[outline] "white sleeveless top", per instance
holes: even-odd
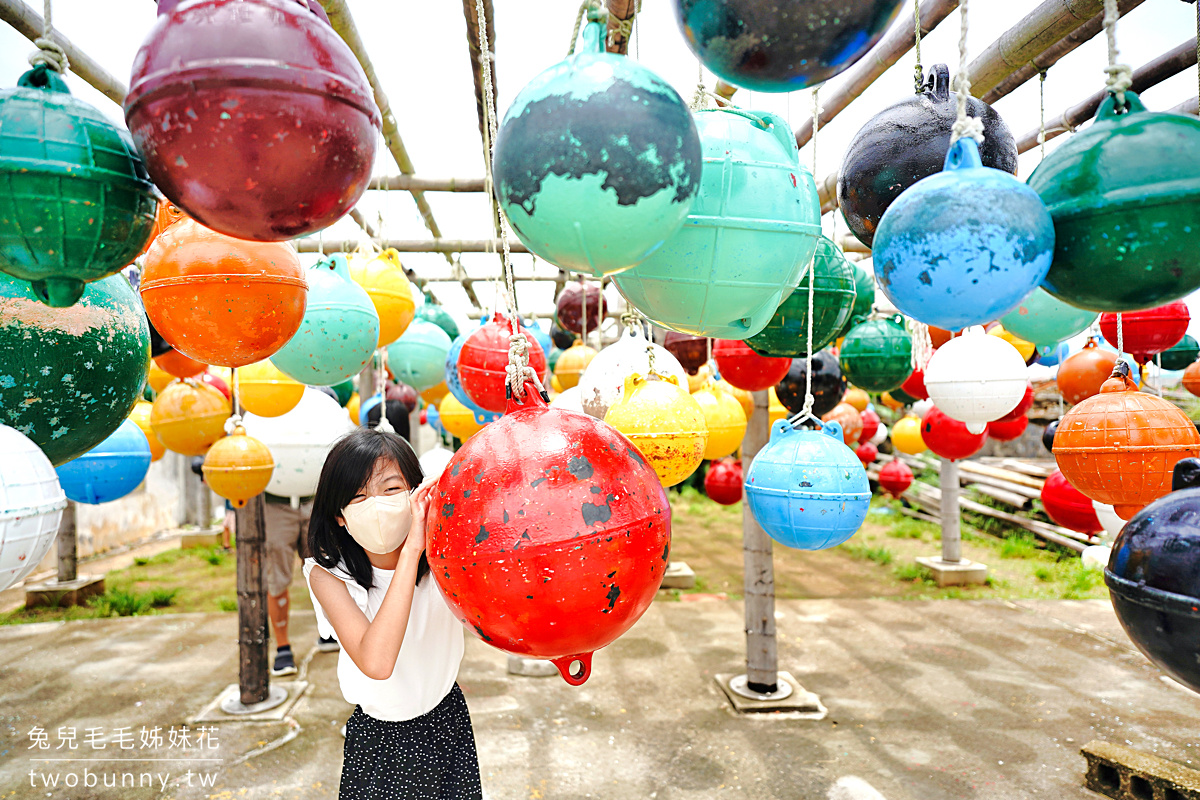
[[[398,721],[412,719],[430,712],[443,700],[453,687],[464,652],[464,630],[447,605],[431,574],[415,588],[407,627],[392,675],[383,681],[365,676],[344,649],[340,649],[337,673],[344,698],[348,703],[360,705],[365,713],[379,720]],[[344,562],[327,571],[344,582],[351,596],[368,620],[373,620],[379,609],[395,572],[373,567],[373,586],[369,591],[362,588],[345,569]],[[334,630],[311,588],[311,571],[318,566],[313,558],[304,560],[303,573],[309,583],[319,634],[323,637],[335,636]]]

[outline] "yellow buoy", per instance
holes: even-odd
[[[209,450],[203,462],[202,470],[206,484],[219,496],[228,500],[236,507],[243,507],[249,499],[265,491],[270,480],[274,467],[274,458],[265,444],[256,438],[247,435],[243,427],[239,424],[231,434],[216,442]]]
[[[709,365],[705,364],[700,366],[695,374],[688,374],[688,391],[693,393],[707,386],[712,375]]]
[[[420,393],[421,398],[425,400],[428,404],[436,405],[450,392],[445,381],[442,382],[433,387],[429,388]]]
[[[153,403],[150,418],[152,430],[167,449],[189,456],[203,455],[212,445],[224,435],[224,425],[231,412],[230,403],[218,389],[191,378],[169,384]]]
[[[403,269],[398,252],[390,248],[378,254],[364,253],[352,255],[349,260],[351,278],[364,289],[372,300],[380,320],[378,347],[384,347],[400,337],[412,321],[415,311],[415,303],[410,282]]]
[[[703,460],[708,437],[705,415],[699,403],[680,387],[676,377],[651,372],[649,376],[634,374],[626,377],[623,394],[608,410],[604,420],[630,439],[654,469],[664,487],[675,485],[690,476]]]
[[[152,457],[152,462],[161,459],[165,453],[165,447],[152,428],[151,423],[152,404],[145,401],[138,401],[128,417],[142,430],[148,441]]]
[[[891,439],[894,449],[906,454],[915,455],[924,452],[927,448],[921,435],[921,420],[913,414],[908,414],[893,425],[891,432]]]
[[[596,350],[584,344],[578,338],[573,345],[560,354],[554,370],[554,380],[562,387],[555,389],[560,392],[578,385],[581,375],[597,354]]]
[[[708,438],[703,459],[713,460],[728,456],[736,452],[742,441],[747,425],[747,418],[739,400],[712,381],[708,385],[692,393],[691,397],[699,404],[704,415],[708,432]]]
[[[772,428],[777,421],[788,418],[791,414],[778,398],[775,387],[769,387],[769,408],[768,410],[769,424]]]
[[[724,390],[738,400],[742,407],[748,420],[753,415],[754,407],[754,402],[752,393],[748,391],[735,387],[722,378],[716,385]]]
[[[345,408],[351,420],[355,425],[359,425],[360,405],[360,396],[356,391],[347,402]]]
[[[460,402],[453,394],[449,393],[442,400],[438,407],[441,423],[446,430],[462,441],[466,441],[484,427],[477,422],[473,412]]]
[[[850,386],[846,391],[841,401],[852,406],[861,413],[867,409],[870,401],[867,392],[856,387]]]
[[[282,372],[267,359],[237,369],[234,379],[238,400],[246,411],[261,417],[278,417],[292,410],[300,401],[304,393],[305,386]]]
[[[175,378],[174,376],[162,369],[152,360],[149,370],[147,381],[156,394],[160,394]]]
[[[1001,324],[997,323],[994,327],[987,331],[989,335],[996,336],[1006,341],[1014,347],[1025,361],[1029,361],[1036,349],[1036,345],[1033,343],[1016,336],[1005,329]]]

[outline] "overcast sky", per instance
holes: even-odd
[[[418,175],[430,177],[479,177],[483,168],[462,6],[455,1],[347,0],[395,112]],[[578,2],[573,0],[495,0],[498,106],[501,117],[521,86],[565,55]],[[135,53],[155,20],[153,0],[54,0],[55,27],[126,84]],[[689,101],[697,81],[697,62],[687,48],[675,20],[672,0],[644,0],[630,54],[664,77]],[[1122,60],[1135,68],[1196,35],[1195,5],[1176,0],[1147,0],[1119,22],[1118,39]],[[817,140],[818,178],[837,169],[850,138],[876,111],[912,93],[913,56],[910,52],[822,131]],[[1045,86],[1048,118],[1103,87],[1106,53],[1103,34],[1075,50],[1049,71]],[[432,193],[428,197],[444,236],[452,238],[487,238],[491,229],[483,195]],[[1039,0],[975,0],[970,6],[969,57],[973,58],[1038,4]],[[372,192],[358,204],[371,221],[383,212],[386,236],[421,239],[428,235],[408,194]],[[1035,79],[998,102],[996,107],[1017,137],[1038,125],[1038,87]],[[810,91],[775,95],[742,92],[734,100],[745,107],[775,111],[798,126],[811,109]],[[922,42],[924,65],[945,61],[955,73],[960,16],[956,11]],[[1197,73],[1193,68],[1146,92],[1142,98],[1150,109],[1167,109],[1197,94]],[[15,84],[33,44],[6,26],[0,24],[0,72],[6,85]],[[72,91],[123,124],[119,107],[73,75],[67,78]],[[553,287],[548,284],[522,286],[518,298],[523,309],[550,309]],[[429,278],[449,273],[444,258],[431,254],[409,254],[405,263]],[[456,313],[465,313],[469,304],[457,284],[437,284],[437,296]],[[473,274],[494,274],[498,261],[493,255],[464,255],[463,262]],[[358,227],[347,217],[325,233],[339,239],[358,235]],[[1036,148],[1020,158],[1020,178],[1025,179],[1039,161]],[[398,170],[382,146],[376,172],[392,175]],[[522,254],[514,260],[519,271],[529,272],[532,258]],[[490,302],[491,286],[476,285],[481,301]],[[1200,302],[1193,307],[1193,336],[1200,327]],[[912,28],[911,10],[908,6],[897,23]],[[811,144],[801,151],[802,164],[812,165]],[[822,92],[831,93],[841,80],[835,77]],[[705,84],[712,90],[715,79],[705,73]],[[549,276],[556,271],[542,264],[540,271]],[[1063,136],[1050,142],[1048,149],[1067,139]],[[834,215],[825,215],[827,234]],[[839,233],[847,229],[838,218]]]

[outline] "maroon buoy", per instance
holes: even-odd
[[[555,314],[559,327],[581,337],[585,333],[582,323],[584,314],[583,305],[584,292],[586,291],[586,331],[591,332],[596,330],[607,311],[607,305],[599,284],[591,283],[584,285],[571,283],[564,286],[558,297]]]
[[[663,347],[676,357],[686,372],[691,375],[696,375],[701,367],[709,360],[711,348],[711,342],[708,338],[674,331],[668,331],[665,336]]]
[[[130,89],[124,104],[126,121],[155,185],[174,203],[203,225],[233,237],[261,241],[281,241],[325,228],[348,212],[367,189],[376,153],[382,121],[367,79],[350,49],[322,18],[297,0],[198,0],[187,3],[161,2],[157,21],[134,60]]]

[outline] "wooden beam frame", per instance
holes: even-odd
[[[382,249],[394,249],[400,252],[419,252],[449,254],[458,253],[488,253],[498,251],[501,247],[500,241],[492,239],[470,240],[436,238],[427,240],[403,240],[397,239],[379,240],[375,241]],[[294,242],[297,252],[329,254],[355,251],[361,242],[355,240],[320,240],[311,236]],[[519,242],[510,242],[510,251],[514,253],[529,253],[528,249]]]

